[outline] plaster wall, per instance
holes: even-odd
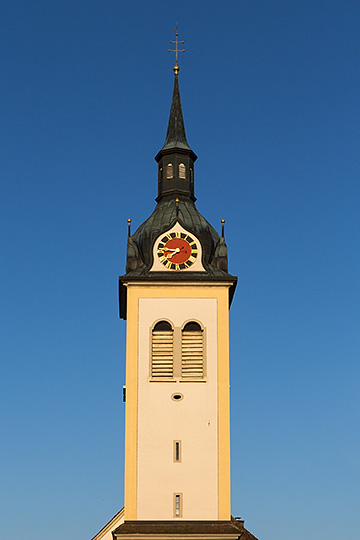
[[[218,460],[217,383],[217,299],[199,299],[139,298],[138,410],[138,520],[154,519],[165,520],[174,519],[174,493],[182,493],[183,518],[188,520],[197,519],[209,520],[218,518]],[[155,321],[163,318],[170,320],[175,327],[181,327],[188,320],[199,320],[205,329],[206,349],[206,380],[190,382],[168,382],[150,381],[150,341],[151,328]],[[182,459],[180,463],[174,463],[173,454],[173,440],[180,440],[182,448]],[[175,393],[181,393],[184,397],[179,401],[175,401],[170,397]]]
[[[183,493],[183,512],[181,520],[230,520],[230,456],[229,399],[228,302],[228,287],[221,284],[206,285],[202,284],[183,285],[155,284],[128,284],[126,387],[125,479],[125,504],[127,520],[174,520],[173,493]],[[180,327],[189,320],[199,320],[205,329],[206,347],[206,379],[202,381],[155,382],[150,380],[150,340],[151,328],[155,322],[164,318],[170,320],[175,327]],[[173,463],[173,444],[175,440],[182,440],[182,463]],[[175,393],[184,394],[182,401],[173,401],[170,396]]]

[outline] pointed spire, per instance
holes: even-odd
[[[174,69],[175,73],[174,87],[171,106],[166,139],[162,150],[165,150],[175,148],[190,150],[186,137],[180,95],[178,76],[179,69]]]
[[[197,158],[196,154],[192,150],[187,142],[181,103],[179,85],[179,68],[176,55],[176,63],[173,69],[175,74],[173,92],[170,112],[166,137],[164,145],[155,157],[155,159],[158,164],[158,193],[157,202],[161,201],[164,197],[186,197],[195,201],[194,188],[194,164]],[[178,35],[176,32],[176,48],[173,52],[183,52],[178,50]]]

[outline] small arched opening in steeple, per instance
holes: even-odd
[[[179,178],[182,179],[186,179],[186,169],[184,163],[180,163],[179,166]]]
[[[172,179],[173,177],[173,167],[172,163],[168,163],[166,169],[166,178],[168,179]]]

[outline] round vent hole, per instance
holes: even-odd
[[[176,393],[171,396],[171,397],[174,401],[178,401],[182,400],[184,396],[183,395],[179,393]]]

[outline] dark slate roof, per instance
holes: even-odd
[[[170,112],[166,139],[162,150],[166,150],[176,148],[191,150],[186,139],[185,128],[182,110],[179,87],[178,74],[175,74],[174,87]]]
[[[139,251],[141,257],[146,267],[150,267],[152,263],[152,253],[153,245],[157,237],[174,226],[177,221],[188,231],[192,233],[200,240],[203,253],[203,263],[206,268],[210,264],[220,237],[218,233],[202,215],[198,211],[193,201],[186,199],[182,200],[177,203],[174,198],[160,200],[150,217],[142,224],[132,236],[132,239],[135,243]]]
[[[171,535],[175,538],[186,538],[187,535],[206,535],[210,538],[214,535],[222,535],[225,537],[236,537],[242,540],[258,540],[250,532],[245,529],[243,521],[236,520],[232,517],[231,521],[139,521],[126,521],[116,529],[113,533],[114,538],[118,538],[135,535],[141,536],[146,535],[167,536]]]

